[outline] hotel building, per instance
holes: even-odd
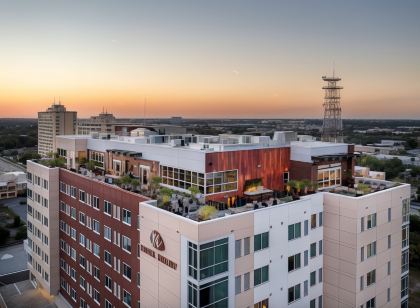
[[[407,306],[409,185],[353,177],[354,165],[353,145],[318,142],[296,142],[291,132],[277,132],[274,137],[239,135],[202,136],[186,135],[173,136],[157,135],[139,137],[89,136],[60,136],[56,138],[56,150],[65,160],[65,166],[50,167],[47,160],[28,161],[28,264],[33,281],[53,294],[62,297],[73,307],[255,307],[386,307]],[[152,182],[157,176],[161,179],[160,187],[171,188],[171,196],[154,198],[145,196],[146,192],[154,190]],[[135,184],[122,184],[119,180],[128,176],[137,180]],[[82,159],[94,162],[95,170],[86,167]],[[189,196],[191,187],[196,187],[198,194]]]
[[[144,128],[152,131],[156,134],[186,134],[186,128],[184,127],[173,125],[163,125],[159,124],[151,125],[147,125],[121,119],[117,119],[113,114],[107,112],[103,112],[96,116],[92,116],[87,119],[77,119],[77,128],[76,135],[90,135],[93,133],[102,134],[106,134],[124,136],[130,136],[131,131],[135,130],[139,128]]]
[[[68,111],[66,109],[61,103],[57,104],[54,104],[45,111],[41,112],[38,112],[38,153],[42,156],[46,156],[51,153],[56,149],[55,141],[55,137],[59,135],[68,135],[75,134],[77,113],[78,112]]]

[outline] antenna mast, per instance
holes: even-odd
[[[321,141],[332,142],[338,143],[343,142],[343,128],[341,116],[340,91],[343,87],[336,85],[342,79],[335,76],[335,66],[333,69],[333,77],[322,76],[322,79],[328,84],[323,87],[325,93],[323,107],[324,105],[324,116],[322,132]]]

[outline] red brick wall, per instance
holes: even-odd
[[[238,169],[238,191],[229,195],[243,195],[243,189],[246,180],[256,179],[261,178],[264,187],[274,190],[283,190],[283,173],[290,168],[290,147],[283,148],[270,148],[250,150],[233,151],[209,153],[206,154],[206,173],[211,172]],[[222,198],[227,193],[222,193],[209,196],[208,199],[215,200]]]
[[[109,291],[105,287],[105,273],[110,276],[113,282],[117,282],[121,288],[121,297],[124,288],[131,293],[132,299],[132,306],[135,307],[140,295],[139,289],[137,286],[137,274],[140,270],[140,263],[137,257],[137,243],[139,243],[139,232],[137,229],[137,217],[139,214],[139,202],[147,200],[146,197],[123,190],[117,187],[93,180],[76,174],[66,170],[60,169],[60,181],[83,190],[87,193],[99,197],[100,210],[99,211],[65,194],[60,192],[60,199],[71,206],[76,208],[77,212],[77,220],[72,219],[71,217],[60,211],[60,220],[62,220],[77,230],[77,242],[60,230],[60,239],[64,240],[77,250],[77,257],[76,261],[72,260],[66,253],[60,250],[60,257],[64,259],[69,265],[76,269],[76,283],[61,268],[60,275],[77,291],[77,302],[75,303],[63,288],[59,290],[67,300],[75,307],[79,307],[80,296],[92,307],[98,306],[87,293],[80,288],[79,281],[80,273],[92,287],[98,290],[100,294],[101,306],[105,305],[105,298],[109,301],[116,307],[123,307],[122,301],[118,299]],[[132,223],[131,227],[115,219],[104,214],[104,199],[116,205],[131,211],[132,219]],[[120,247],[104,239],[103,228],[104,224],[112,228],[112,233],[115,230],[131,238],[131,254],[127,253]],[[80,253],[89,261],[100,268],[101,281],[99,282],[84,269],[79,264],[79,255]],[[79,223],[79,210],[86,214],[85,215],[100,221],[100,236],[91,230]],[[92,241],[100,245],[100,259],[79,244],[79,231]],[[121,273],[116,272],[114,269],[104,263],[104,249],[108,250],[114,259],[114,255],[119,258],[121,262]],[[131,282],[124,278],[122,274],[122,264],[123,262],[131,266],[132,270],[132,275]]]

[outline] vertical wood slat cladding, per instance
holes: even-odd
[[[206,173],[220,171],[238,169],[238,190],[235,195],[243,195],[244,184],[246,180],[261,178],[264,187],[274,190],[283,190],[283,172],[289,170],[290,160],[290,147],[283,148],[270,148],[247,150],[206,153]],[[226,195],[226,193],[209,196],[210,199],[217,199],[217,196]]]
[[[75,307],[79,307],[80,296],[92,307],[98,306],[86,292],[80,288],[79,279],[81,274],[100,294],[101,306],[105,307],[105,298],[111,302],[115,307],[125,307],[121,300],[117,299],[110,291],[105,288],[105,274],[121,286],[121,297],[123,288],[132,294],[132,307],[136,306],[140,296],[139,290],[136,283],[136,276],[140,269],[140,263],[137,257],[137,245],[139,241],[139,232],[137,228],[137,215],[139,215],[139,202],[149,199],[146,197],[132,193],[111,185],[88,178],[60,168],[60,181],[77,188],[77,195],[80,189],[99,198],[100,211],[65,194],[60,192],[60,200],[77,209],[77,220],[72,219],[71,217],[60,211],[59,218],[77,230],[77,240],[75,241],[69,236],[60,230],[60,237],[77,250],[77,261],[72,260],[67,254],[60,250],[60,256],[72,267],[76,269],[76,281],[74,281],[60,268],[60,275],[77,291],[77,302],[73,301],[70,296],[61,287],[59,292]],[[131,238],[131,254],[124,251],[112,242],[105,240],[104,235],[104,224],[116,231]],[[132,222],[130,226],[104,214],[104,199],[120,207],[121,212],[123,208],[130,210]],[[80,253],[93,264],[100,268],[101,281],[99,282],[79,265],[79,257]],[[100,236],[96,233],[79,223],[79,211],[100,222]],[[79,244],[79,233],[83,234],[92,241],[100,245],[100,259]],[[121,261],[121,273],[117,272],[104,262],[104,249],[111,253],[112,257],[117,256]],[[132,277],[130,282],[122,276],[123,262],[131,266],[132,270]]]

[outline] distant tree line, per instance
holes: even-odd
[[[385,160],[381,160],[373,156],[365,155],[357,159],[357,165],[365,167],[369,167],[373,171],[377,171],[386,172],[386,180],[391,180],[397,177],[402,172],[406,169],[401,160],[397,158],[394,158]]]
[[[37,124],[36,120],[30,119],[0,119],[0,150],[5,150],[22,148],[29,147],[35,147],[37,144]]]

